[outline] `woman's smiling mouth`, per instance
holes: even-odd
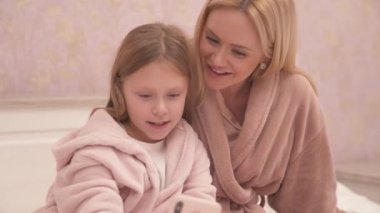
[[[213,74],[218,75],[228,75],[232,73],[228,72],[227,72],[223,70],[219,69],[209,65],[207,65],[208,70]]]

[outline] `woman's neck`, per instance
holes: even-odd
[[[224,101],[227,107],[235,117],[240,124],[243,124],[249,96],[252,81],[248,80],[247,80],[243,82],[243,83],[231,86],[222,90],[221,91]]]

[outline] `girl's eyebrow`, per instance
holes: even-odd
[[[232,46],[236,48],[243,49],[248,51],[252,51],[251,49],[245,46],[237,44],[229,44]],[[205,30],[207,34],[212,34],[210,35],[219,39],[219,37],[210,29],[206,27],[206,28]]]

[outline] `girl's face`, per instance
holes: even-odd
[[[255,69],[259,63],[264,61],[265,57],[261,46],[258,33],[254,25],[245,13],[236,9],[226,8],[219,8],[211,11],[205,24],[200,41],[200,55],[204,72],[206,85],[212,89],[219,90],[227,88],[231,86],[237,86],[242,85]]]
[[[181,119],[184,109],[188,85],[188,78],[181,73],[173,64],[165,60],[157,60],[145,66],[123,79],[123,92],[129,117],[129,120],[126,127],[129,135],[141,141],[148,142],[154,142],[159,141],[165,138],[177,124]]]

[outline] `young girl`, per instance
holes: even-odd
[[[85,126],[63,138],[52,149],[57,162],[57,174],[54,182],[48,193],[47,204],[36,212],[167,212],[169,207],[173,204],[175,196],[183,194],[215,202],[215,189],[211,183],[212,179],[209,170],[210,163],[203,145],[187,122],[190,113],[198,104],[202,95],[202,82],[201,75],[194,65],[193,57],[185,37],[178,28],[157,23],[143,25],[132,30],[125,38],[118,52],[112,71],[110,96],[106,109],[95,109]]]

